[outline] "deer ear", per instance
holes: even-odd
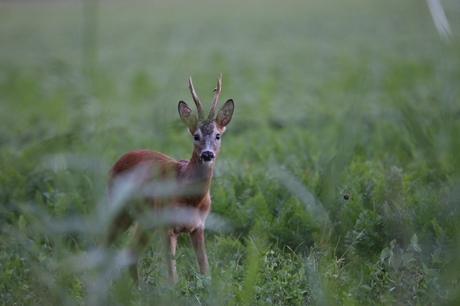
[[[230,122],[231,121],[234,109],[234,103],[232,99],[229,99],[222,107],[219,111],[217,115],[216,121],[217,125],[221,127],[221,128],[225,128]]]
[[[181,120],[186,124],[190,131],[196,129],[196,127],[198,120],[197,116],[193,113],[192,109],[184,102],[180,101],[178,105],[178,110]]]

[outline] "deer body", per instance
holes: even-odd
[[[106,241],[107,245],[112,244],[119,234],[125,231],[134,223],[135,225],[128,248],[133,261],[129,268],[132,277],[136,283],[140,283],[137,265],[140,254],[149,242],[153,231],[161,229],[168,269],[168,278],[170,283],[175,283],[177,279],[176,264],[173,258],[176,250],[177,235],[183,233],[189,233],[199,268],[201,274],[205,274],[208,268],[208,262],[204,242],[204,224],[211,207],[210,187],[215,159],[220,151],[220,139],[233,114],[234,104],[232,100],[228,100],[219,111],[215,119],[214,112],[221,89],[221,76],[219,76],[216,92],[208,118],[204,118],[204,113],[200,102],[194,90],[191,78],[189,80],[189,87],[198,110],[198,118],[184,101],[180,101],[178,107],[181,119],[187,126],[194,139],[194,147],[190,160],[176,160],[162,153],[150,150],[135,150],[127,153],[120,158],[110,170],[109,179],[109,196],[129,178],[137,197],[141,199],[133,206],[123,208],[109,226]]]

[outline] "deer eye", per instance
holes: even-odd
[[[216,134],[216,139],[219,140],[221,139],[221,134]]]
[[[200,140],[200,136],[196,134],[193,136],[193,137],[195,141],[199,141]]]

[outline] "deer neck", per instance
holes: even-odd
[[[209,164],[203,163],[194,153],[188,163],[184,163],[180,173],[182,184],[183,182],[184,191],[190,196],[187,196],[189,202],[198,202],[208,194],[210,188],[213,172],[213,164]]]
[[[185,168],[184,171],[186,175],[185,176],[190,179],[197,182],[201,182],[210,184],[213,174],[214,162],[209,164],[202,162],[198,156],[194,153]]]

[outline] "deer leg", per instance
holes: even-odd
[[[141,254],[150,241],[151,235],[148,231],[140,227],[138,223],[136,223],[129,243],[128,250],[131,262],[129,266],[130,275],[135,283],[139,286],[140,282],[138,267],[138,262]]]
[[[194,231],[190,233],[190,237],[195,254],[199,268],[201,274],[205,275],[209,267],[206,253],[204,235],[204,228],[199,228]]]
[[[129,228],[133,221],[132,217],[126,212],[122,210],[117,216],[110,224],[105,238],[104,245],[107,247],[113,244],[118,236]]]
[[[177,240],[177,234],[176,234],[171,231],[166,231],[163,236],[164,247],[165,255],[168,271],[168,280],[170,284],[174,284],[178,281],[176,266],[176,261],[174,258],[176,250]]]

